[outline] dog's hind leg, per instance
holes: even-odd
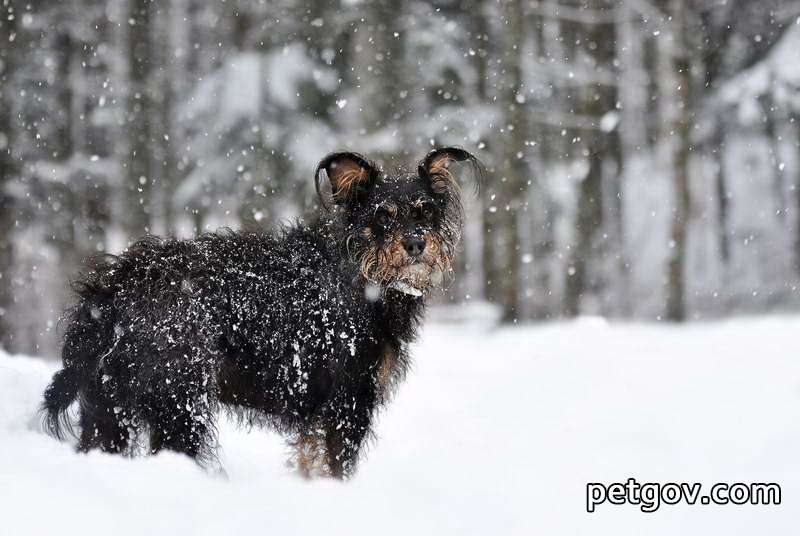
[[[96,448],[109,453],[124,453],[128,451],[130,445],[134,419],[130,410],[119,405],[108,395],[103,392],[102,385],[98,382],[93,382],[82,396],[80,400],[80,419],[81,433],[77,447],[79,451],[86,452]]]
[[[326,468],[323,466],[326,462],[326,456],[325,439],[322,430],[317,430],[313,427],[307,427],[300,431],[290,439],[289,444],[294,452],[293,458],[297,469],[300,475],[306,478],[310,478],[316,476],[322,476],[326,474]]]
[[[152,393],[149,397],[145,417],[150,427],[150,451],[154,454],[164,449],[185,454],[195,459],[202,464],[215,461],[216,429],[215,425],[217,404],[216,384],[211,362],[201,362],[181,358],[176,360],[167,361],[164,365],[165,372],[153,379]]]

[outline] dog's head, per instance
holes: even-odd
[[[418,165],[414,172],[403,170],[388,174],[360,154],[347,152],[330,154],[319,163],[316,176],[317,190],[325,204],[325,196],[321,193],[327,180],[331,189],[332,202],[344,229],[343,246],[348,257],[359,266],[363,277],[383,289],[393,289],[415,296],[421,296],[438,287],[452,274],[452,259],[459,241],[462,223],[462,211],[459,182],[449,167],[455,162],[471,163],[478,179],[481,168],[477,158],[462,149],[447,147],[431,151]]]

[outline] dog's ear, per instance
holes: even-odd
[[[315,177],[315,182],[317,193],[326,205],[322,190],[325,180],[321,173],[324,170],[330,185],[334,203],[338,205],[345,205],[363,200],[370,189],[374,184],[378,174],[378,169],[374,164],[358,153],[346,152],[338,152],[327,155],[317,166]]]
[[[475,156],[465,150],[455,147],[445,147],[431,150],[419,165],[419,172],[420,176],[429,180],[433,191],[437,194],[444,194],[458,188],[458,181],[449,168],[453,162],[467,162],[471,165],[476,182],[476,189],[479,189],[483,174],[483,166]]]

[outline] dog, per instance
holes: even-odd
[[[74,428],[68,409],[77,399],[79,407],[78,450],[128,454],[144,449],[154,454],[164,449],[186,454],[205,466],[216,460],[216,418],[221,407],[248,424],[266,425],[288,437],[299,473],[308,476],[350,477],[370,432],[376,409],[385,404],[409,368],[408,344],[416,338],[428,295],[451,277],[463,219],[459,183],[450,168],[455,161],[471,164],[479,183],[483,168],[475,156],[460,148],[446,147],[430,151],[413,172],[402,170],[389,174],[359,153],[340,152],[327,155],[316,168],[315,185],[320,201],[320,212],[311,222],[286,226],[276,233],[222,231],[184,240],[144,237],[118,256],[106,255],[92,260],[88,271],[73,284],[78,303],[68,314],[62,350],[63,365],[45,391],[42,410],[47,431],[61,440]]]

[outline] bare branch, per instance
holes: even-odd
[[[556,112],[552,110],[538,109],[526,109],[529,118],[532,122],[543,125],[561,128],[577,130],[602,130],[600,124],[602,117],[598,117],[569,113]]]
[[[623,0],[625,4],[640,14],[643,20],[646,24],[654,26],[661,31],[670,33],[672,35],[676,34],[675,29],[668,14],[664,12],[649,0]]]
[[[545,4],[538,3],[526,9],[528,13],[544,17],[573,22],[588,25],[598,25],[615,24],[619,21],[618,10],[614,8],[607,10],[587,9],[569,6],[555,5],[549,3]]]

